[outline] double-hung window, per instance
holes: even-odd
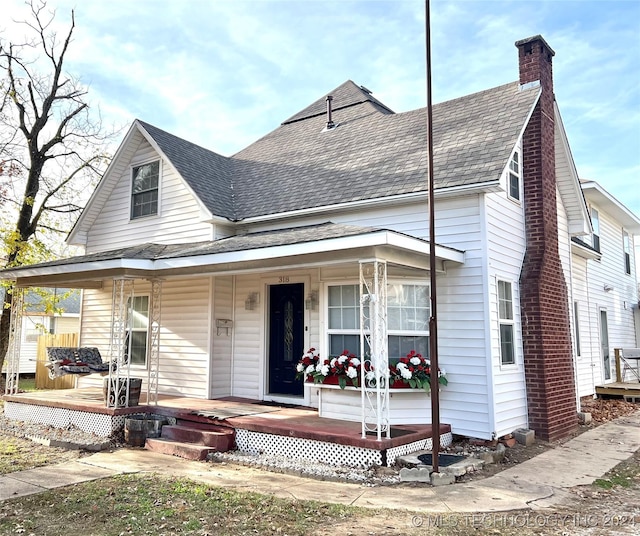
[[[599,218],[599,214],[597,210],[592,208],[591,211],[591,217],[593,233],[592,234],[592,246],[596,251],[600,252],[600,237]]]
[[[158,193],[160,162],[156,161],[133,168],[132,177],[131,212],[131,219],[158,214]]]
[[[429,352],[429,327],[430,305],[428,285],[416,284],[389,284],[387,290],[387,309],[388,355],[391,360],[404,356],[413,350],[428,358]],[[360,357],[360,296],[359,285],[333,285],[328,287],[328,322],[329,356],[338,356],[346,349]]]
[[[628,233],[623,230],[623,260],[626,274],[631,274],[631,259],[630,254],[631,250],[630,241],[630,237]]]
[[[521,175],[520,171],[519,152],[515,151],[513,155],[509,165],[508,178],[508,196],[512,199],[516,201],[520,201],[520,179]]]
[[[513,302],[512,283],[498,279],[497,283],[498,289],[498,310],[499,324],[500,346],[500,356],[502,365],[510,365],[515,364],[515,334],[514,321]]]
[[[429,357],[429,333],[430,299],[428,285],[414,284],[389,284],[387,293],[388,333],[388,354],[390,361],[407,355],[412,349],[426,357]]]
[[[339,356],[345,349],[359,356],[360,338],[360,308],[359,285],[341,285],[339,286],[330,286],[328,290],[328,318],[329,356]]]
[[[128,307],[127,330],[125,340],[125,359],[129,359],[132,365],[146,366],[147,360],[147,348],[149,317],[149,296],[135,296],[128,300]]]

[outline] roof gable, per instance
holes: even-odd
[[[136,120],[156,143],[159,149],[197,196],[213,215],[231,219],[234,217],[231,163],[230,159],[167,132],[145,122]]]

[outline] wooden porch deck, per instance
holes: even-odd
[[[391,438],[378,441],[375,435],[362,436],[360,423],[319,417],[316,409],[305,407],[286,407],[238,397],[228,397],[211,400],[165,395],[158,395],[158,405],[146,405],[146,395],[142,392],[139,406],[115,409],[105,407],[101,388],[81,388],[60,390],[27,392],[3,397],[7,402],[52,408],[63,408],[75,411],[114,416],[123,416],[142,413],[160,415],[207,424],[218,424],[265,434],[321,441],[381,451],[432,438],[431,424],[395,425],[391,427]],[[440,430],[441,436],[451,432],[451,426],[441,423]],[[220,414],[221,418],[211,417]]]
[[[614,382],[596,386],[595,390],[598,396],[607,396],[627,398],[636,398],[640,401],[640,382],[636,381],[637,382]]]

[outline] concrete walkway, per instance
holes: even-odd
[[[252,491],[286,498],[307,499],[374,508],[399,508],[422,512],[445,513],[495,512],[519,509],[535,509],[561,505],[568,496],[568,490],[573,486],[590,484],[640,448],[640,411],[630,416],[621,418],[588,431],[556,448],[488,478],[472,482],[439,487],[423,486],[419,487],[397,486],[366,487],[356,484],[328,482],[259,470],[240,466],[193,462],[140,449],[122,449],[112,452],[102,452],[72,462],[8,474],[0,477],[0,500],[18,497],[82,482],[124,473],[154,472],[192,479],[216,486],[222,486],[241,491]]]

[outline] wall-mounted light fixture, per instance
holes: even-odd
[[[260,296],[258,292],[251,292],[247,297],[245,301],[245,310],[254,310],[259,303],[259,300]]]
[[[614,287],[610,285],[605,283],[604,286],[604,290],[605,292],[609,292],[613,290],[614,288]]]
[[[318,303],[318,292],[319,291],[315,290],[310,291],[310,292],[305,300],[305,309],[310,310],[316,310]]]

